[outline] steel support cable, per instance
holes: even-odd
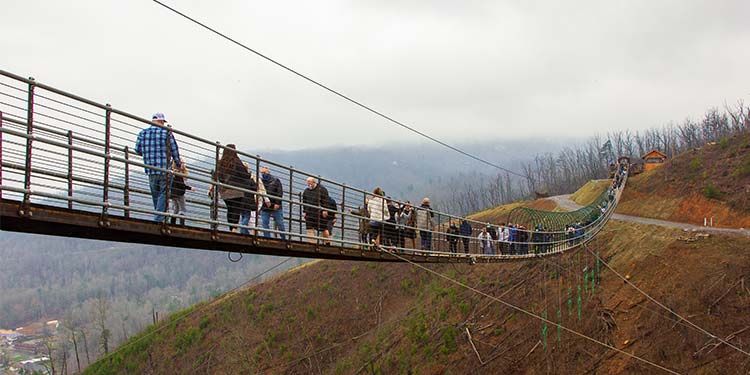
[[[4,86],[21,92],[25,93],[28,91],[24,88],[21,88],[13,86],[9,84],[2,82],[0,82],[0,86]]]
[[[84,108],[82,108],[70,103],[66,103],[59,100],[54,99],[48,96],[43,95],[40,93],[35,91],[34,95],[37,97],[42,98],[61,105],[76,109],[83,112],[98,116],[103,118],[105,117],[102,113],[92,111]],[[25,90],[21,90],[25,92],[27,91]]]
[[[655,363],[651,361],[636,355],[610,345],[591,337],[555,322],[496,297],[461,282],[441,273],[411,261],[395,253],[388,253],[410,264],[451,282],[473,292],[491,299],[502,304],[507,307],[551,325],[559,326],[562,329],[577,336],[600,345],[606,348],[610,349],[647,364],[672,374],[680,375],[680,373]]]
[[[193,18],[157,0],[152,1],[192,22],[204,28],[226,40],[258,56],[307,81],[347,101],[414,133],[470,158],[508,173],[524,178],[526,178],[526,176],[471,154],[414,128],[387,115],[350,97],[319,82],[285,65],[262,53],[245,45]]]
[[[750,353],[709,332],[701,327],[695,324],[672,309],[666,306],[635,285],[631,281],[624,277],[599,256],[597,255],[586,246],[585,245],[586,250],[599,260],[603,264],[617,276],[630,286],[657,305],[672,314],[676,316],[681,320],[685,322],[695,329],[710,337],[747,356],[750,356]]]
[[[102,361],[109,357],[110,358],[126,347],[131,346],[171,325],[171,323],[175,323],[192,315],[197,312],[202,311],[212,304],[207,303],[189,311],[175,318],[161,324],[161,326],[133,340],[127,341],[116,348],[113,352],[98,359],[97,361]],[[292,257],[288,257],[282,261],[254,276],[241,284],[234,287],[215,299],[216,300],[220,299],[242,288],[260,278],[291,260],[294,258]]]
[[[34,107],[40,107],[57,113],[62,114],[84,121],[89,122],[93,124],[100,125],[104,125],[100,121],[106,117],[103,115],[99,115],[99,121],[87,118],[77,114],[65,111],[61,109],[49,106],[38,102],[34,102]],[[37,110],[35,113],[39,113]]]

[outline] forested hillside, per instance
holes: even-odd
[[[211,298],[241,283],[278,261],[274,257],[246,256],[238,263],[229,262],[227,253],[102,242],[0,232],[0,305],[0,328],[14,328],[44,319],[60,319],[66,327],[75,328],[77,335],[86,334],[91,348],[99,348],[102,328],[96,322],[103,317],[111,336],[108,346],[112,348],[154,321],[152,313],[158,312],[162,318],[170,313]],[[106,304],[105,316],[97,309],[101,300]]]

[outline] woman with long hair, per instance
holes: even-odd
[[[256,191],[257,187],[251,177],[238,155],[234,144],[228,144],[224,149],[218,166],[218,170],[216,176],[219,182],[252,191]],[[246,213],[249,215],[249,211],[255,206],[255,194],[247,194],[242,191],[223,186],[219,186],[218,190],[227,207],[227,221],[230,225],[230,229],[233,233],[237,231],[237,227],[241,214]]]

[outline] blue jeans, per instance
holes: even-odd
[[[249,226],[251,225],[250,221],[251,217],[251,211],[242,211],[240,215],[239,224],[245,226]],[[240,233],[243,234],[250,234],[250,231],[246,228],[242,227],[244,228],[240,228]],[[253,221],[252,225],[254,226],[255,223]]]
[[[283,207],[280,206],[280,208],[276,210],[262,210],[260,214],[261,227],[266,229],[270,229],[270,220],[272,216],[274,221],[279,231],[286,231],[284,224],[283,211]],[[264,231],[264,237],[271,237],[271,233],[267,231]],[[285,235],[281,233],[280,238],[282,239],[286,239]]]
[[[153,202],[154,209],[155,211],[164,212],[166,211],[167,199],[166,192],[168,181],[168,177],[164,174],[153,174],[149,176],[149,184]],[[154,221],[159,222],[164,220],[166,216],[157,214],[154,217]]]
[[[431,246],[432,232],[426,231],[420,231],[420,235],[421,245],[422,250],[427,250],[427,251],[431,250]]]

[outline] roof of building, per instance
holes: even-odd
[[[659,151],[659,150],[654,149],[645,154],[640,158],[645,159],[646,159],[650,157],[660,157],[666,159],[667,157],[667,155]]]

